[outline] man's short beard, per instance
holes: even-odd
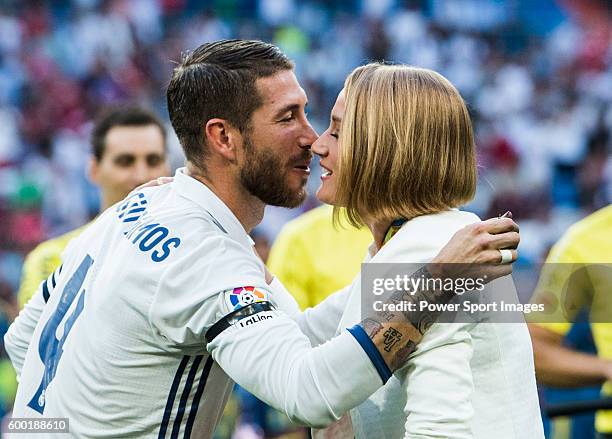
[[[306,199],[306,189],[303,187],[298,191],[293,191],[287,186],[288,172],[287,164],[280,159],[274,152],[269,149],[256,150],[252,144],[248,136],[244,137],[245,164],[240,171],[240,179],[242,184],[250,194],[258,198],[264,203],[268,205],[292,208],[299,206]]]

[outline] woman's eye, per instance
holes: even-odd
[[[330,136],[336,139],[338,139],[338,137],[339,137],[337,133],[331,133]]]

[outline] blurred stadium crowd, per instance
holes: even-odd
[[[23,256],[42,240],[82,225],[98,212],[98,194],[84,173],[90,152],[88,137],[92,118],[105,106],[127,102],[145,105],[167,119],[163,94],[174,63],[182,53],[206,41],[224,38],[256,38],[276,43],[296,61],[297,73],[308,95],[311,121],[319,131],[326,125],[329,111],[348,71],[370,59],[416,64],[439,71],[458,87],[470,107],[476,128],[481,174],[477,198],[468,208],[486,218],[510,210],[521,225],[521,257],[528,262],[538,261],[571,222],[612,201],[612,160],[610,154],[612,84],[611,11],[605,2],[588,1],[436,0],[407,1],[393,0],[210,0],[81,0],[63,1],[3,0],[0,4],[0,282],[0,291],[5,317],[0,327],[1,334],[14,314]],[[270,240],[287,219],[300,213],[271,208],[261,230]],[[0,366],[0,406],[9,407],[14,389],[9,365]],[[170,140],[171,159],[175,168],[183,163],[180,148],[174,138]],[[311,198],[300,211],[316,205]],[[319,178],[311,178],[314,188]]]

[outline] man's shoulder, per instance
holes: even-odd
[[[184,260],[185,256],[190,256],[219,254],[234,246],[234,242],[225,230],[213,217],[187,200],[173,199],[169,198],[157,202],[153,200],[141,216],[128,217],[122,216],[120,209],[115,212],[113,223],[119,228],[125,242],[129,242],[129,247],[149,255],[152,262],[157,263],[176,260]]]
[[[25,304],[35,292],[40,282],[47,278],[51,273],[59,267],[62,261],[62,255],[65,249],[72,240],[82,234],[83,232],[91,223],[89,223],[57,237],[48,240],[41,243],[28,254],[24,262],[22,277],[18,295],[21,304]]]
[[[170,184],[163,187],[155,188],[146,188],[140,191],[132,193],[129,197],[109,209],[105,214],[110,214],[112,221],[123,229],[130,229],[140,224],[147,223],[159,223],[183,233],[208,231],[214,233],[223,229],[215,225],[214,218],[203,209],[191,200],[183,197],[171,190]]]
[[[214,216],[214,210],[209,210],[174,191],[169,184],[162,187],[149,188],[133,193],[126,199],[108,209],[81,238],[86,246],[95,245],[101,247],[112,246],[117,255],[121,254],[123,258],[133,257],[144,270],[173,268],[181,270],[187,267],[220,267],[229,260],[241,260],[254,258],[254,253],[245,240],[241,241],[230,229]]]
[[[595,235],[601,233],[608,232],[612,227],[612,204],[591,214],[574,224],[568,229],[567,234],[570,238],[579,239],[587,235]]]

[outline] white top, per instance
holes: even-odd
[[[398,439],[403,438],[420,438],[535,439],[544,438],[536,386],[532,347],[528,331],[525,323],[434,323],[426,333],[406,366],[395,373],[387,383],[366,401],[350,412],[356,438]],[[419,263],[431,260],[451,238],[454,233],[466,225],[480,221],[473,213],[451,210],[438,214],[421,216],[405,223],[392,239],[371,259],[371,263]],[[353,284],[350,297],[339,327],[345,329],[360,320],[361,286],[359,280]],[[507,302],[516,301],[516,293],[511,276],[495,280],[486,286],[490,294],[509,293],[513,295]]]
[[[207,187],[179,170],[173,183],[132,193],[128,198],[107,210],[65,249],[62,268],[44,282],[5,335],[5,345],[20,378],[13,417],[68,417],[71,437],[136,437],[140,438],[189,437],[211,438],[232,387],[232,379],[261,399],[286,413],[291,419],[314,426],[326,426],[378,389],[383,382],[361,344],[347,331],[316,348],[311,347],[333,337],[349,290],[335,295],[316,309],[301,315],[295,302],[278,281],[266,284],[263,264],[253,251],[251,240],[231,211]],[[276,310],[262,312],[233,324],[207,344],[204,336],[211,326],[228,314],[248,304],[267,300],[276,306]]]

